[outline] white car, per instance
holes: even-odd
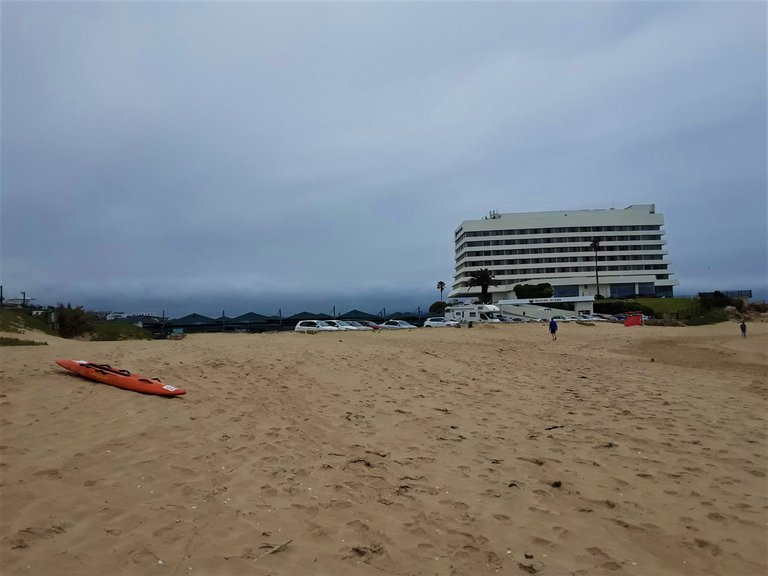
[[[340,329],[324,321],[320,320],[302,320],[296,324],[294,330],[297,332],[313,333],[322,332],[336,332]]]
[[[424,328],[441,327],[452,327],[459,328],[459,323],[453,320],[447,319],[444,317],[433,317],[426,320],[423,325]]]
[[[388,320],[380,325],[379,323],[379,328],[384,329],[413,329],[417,327],[413,325],[401,320]]]
[[[354,331],[358,329],[344,321],[338,320],[325,320],[326,323],[337,328],[338,329],[344,331]]]
[[[371,331],[375,330],[370,326],[364,325],[356,321],[345,321],[346,323],[351,325],[357,329],[357,330],[364,331]]]

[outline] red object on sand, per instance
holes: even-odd
[[[120,388],[147,394],[166,396],[177,396],[187,393],[184,389],[165,384],[159,380],[143,377],[137,374],[132,374],[128,371],[115,368],[108,365],[101,365],[82,360],[74,360],[58,359],[56,363],[71,372],[92,380]]]
[[[627,317],[624,322],[624,326],[633,326],[642,325],[643,322],[642,315],[632,315]]]

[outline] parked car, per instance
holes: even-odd
[[[297,332],[313,333],[322,332],[332,332],[339,331],[339,328],[331,325],[324,321],[320,320],[302,320],[297,323],[294,329]]]
[[[374,322],[366,320],[362,320],[358,322],[365,326],[369,327],[374,330],[379,330],[379,325]]]
[[[600,321],[611,322],[615,321],[613,316],[609,315],[599,314],[591,314],[590,318],[596,321]]]
[[[359,331],[367,330],[367,327],[362,326],[355,322],[351,321],[345,321],[337,320],[336,322],[340,324],[344,327],[346,327],[352,330]]]
[[[326,323],[337,328],[338,329],[344,331],[353,331],[358,329],[351,325],[350,325],[343,321],[337,320],[325,320]]]
[[[441,327],[452,327],[459,328],[459,323],[456,321],[447,319],[444,317],[434,317],[426,319],[423,325],[424,328]]]
[[[583,314],[578,317],[578,320],[589,322],[607,322],[608,320],[600,316],[595,315]]]
[[[560,322],[571,322],[579,320],[579,318],[575,316],[567,316],[557,315],[552,317],[555,321]]]
[[[387,321],[379,325],[379,329],[413,329],[417,327],[413,325],[401,320],[387,320]]]
[[[356,321],[345,321],[346,323],[351,325],[361,331],[372,331],[375,329],[370,326],[368,326]]]

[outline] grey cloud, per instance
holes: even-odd
[[[192,303],[213,292],[247,298],[289,293],[300,299],[335,300],[342,285],[347,294],[376,292],[400,299],[422,290],[428,305],[433,283],[452,280],[453,230],[463,219],[480,217],[489,210],[524,211],[595,208],[652,202],[666,215],[670,255],[683,290],[766,283],[766,7],[757,3],[495,3],[491,4],[319,3],[6,3],[2,23],[2,284],[54,299],[68,295],[117,304],[140,295],[149,302],[171,292]]]

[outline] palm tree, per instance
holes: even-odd
[[[437,288],[440,292],[440,300],[442,303],[443,299],[443,292],[446,286],[444,282],[440,280],[437,284]]]
[[[488,292],[490,286],[497,286],[498,284],[495,279],[492,272],[487,268],[470,272],[469,283],[469,287],[479,286],[481,289],[481,299],[482,303],[488,303],[490,299]]]
[[[591,241],[590,248],[594,250],[595,258],[595,266],[596,288],[596,296],[600,296],[599,274],[598,271],[598,251],[600,247],[600,242],[599,238],[595,237]]]

